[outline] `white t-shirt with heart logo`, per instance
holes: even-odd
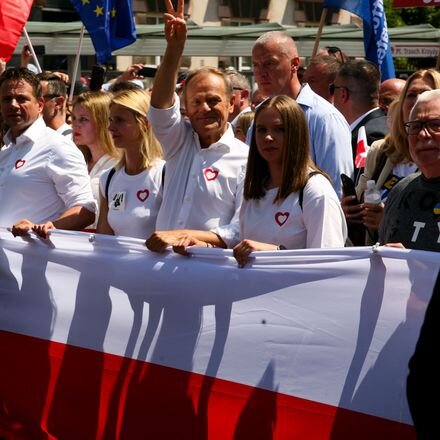
[[[148,238],[155,230],[157,217],[162,199],[162,173],[165,162],[159,159],[153,166],[136,175],[129,175],[125,172],[125,168],[118,169],[111,178],[108,190],[108,216],[107,220],[115,235],[120,235],[137,238],[144,239]],[[101,175],[100,182],[100,193],[105,196],[105,187],[110,170],[108,170]]]
[[[312,175],[304,189],[303,198],[303,209],[299,204],[299,193],[292,193],[279,204],[273,202],[279,188],[268,190],[263,198],[256,200],[243,200],[240,215],[240,240],[247,239],[278,245],[282,245],[289,249],[316,248],[331,247],[335,248],[344,246],[347,234],[347,229],[344,215],[338,198],[329,181],[323,175]]]

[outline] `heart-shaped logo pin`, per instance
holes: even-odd
[[[22,159],[15,161],[15,168],[18,169],[24,166],[25,162],[26,161]]]
[[[217,177],[219,173],[219,171],[214,169],[208,168],[204,170],[205,178],[209,181],[215,180]]]
[[[142,202],[144,202],[149,196],[149,191],[148,189],[145,189],[137,191],[137,198]]]
[[[286,222],[290,215],[290,213],[288,212],[277,212],[275,215],[275,220],[279,226],[282,226]]]

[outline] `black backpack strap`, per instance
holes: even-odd
[[[162,171],[162,180],[161,184],[162,190],[163,192],[164,184],[165,174],[166,168],[166,164],[164,164]]]
[[[303,203],[304,193],[304,189],[308,182],[308,181],[312,176],[318,174],[322,174],[318,171],[313,171],[308,174],[306,183],[305,184],[299,191],[299,204],[302,211],[303,209]]]
[[[64,136],[66,136],[72,133],[74,131],[70,128],[67,129],[61,133]]]
[[[109,173],[107,177],[107,178],[105,186],[105,197],[108,201],[108,193],[110,182],[116,170],[115,168],[112,168]]]

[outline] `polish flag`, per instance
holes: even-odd
[[[35,236],[15,237],[5,228],[0,229],[0,438],[11,440],[79,440],[195,439],[350,440],[416,440],[405,389],[408,368],[440,266],[440,253],[386,248],[304,249],[256,253],[244,268],[238,268],[231,249],[192,248],[188,259],[169,251],[160,255],[146,251],[143,239],[55,230],[46,241]]]
[[[8,62],[12,56],[29,16],[33,2],[33,0],[1,0],[0,5],[0,34],[2,37],[0,41],[0,59]]]
[[[358,169],[364,168],[365,164],[367,153],[369,147],[367,141],[365,127],[363,126],[359,128],[357,141],[357,145],[355,161],[355,167]]]

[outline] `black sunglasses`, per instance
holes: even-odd
[[[325,48],[330,56],[335,56],[337,59],[339,54],[340,62],[341,60],[344,64],[346,60],[344,55],[340,48],[335,46],[327,46]]]
[[[62,95],[54,94],[45,94],[47,95],[43,95],[43,97],[45,100],[49,100],[60,97]]]
[[[329,84],[328,88],[329,94],[333,96],[335,92],[336,89],[343,89],[350,90],[346,87],[342,86],[337,86],[333,83],[332,83],[330,84]]]

